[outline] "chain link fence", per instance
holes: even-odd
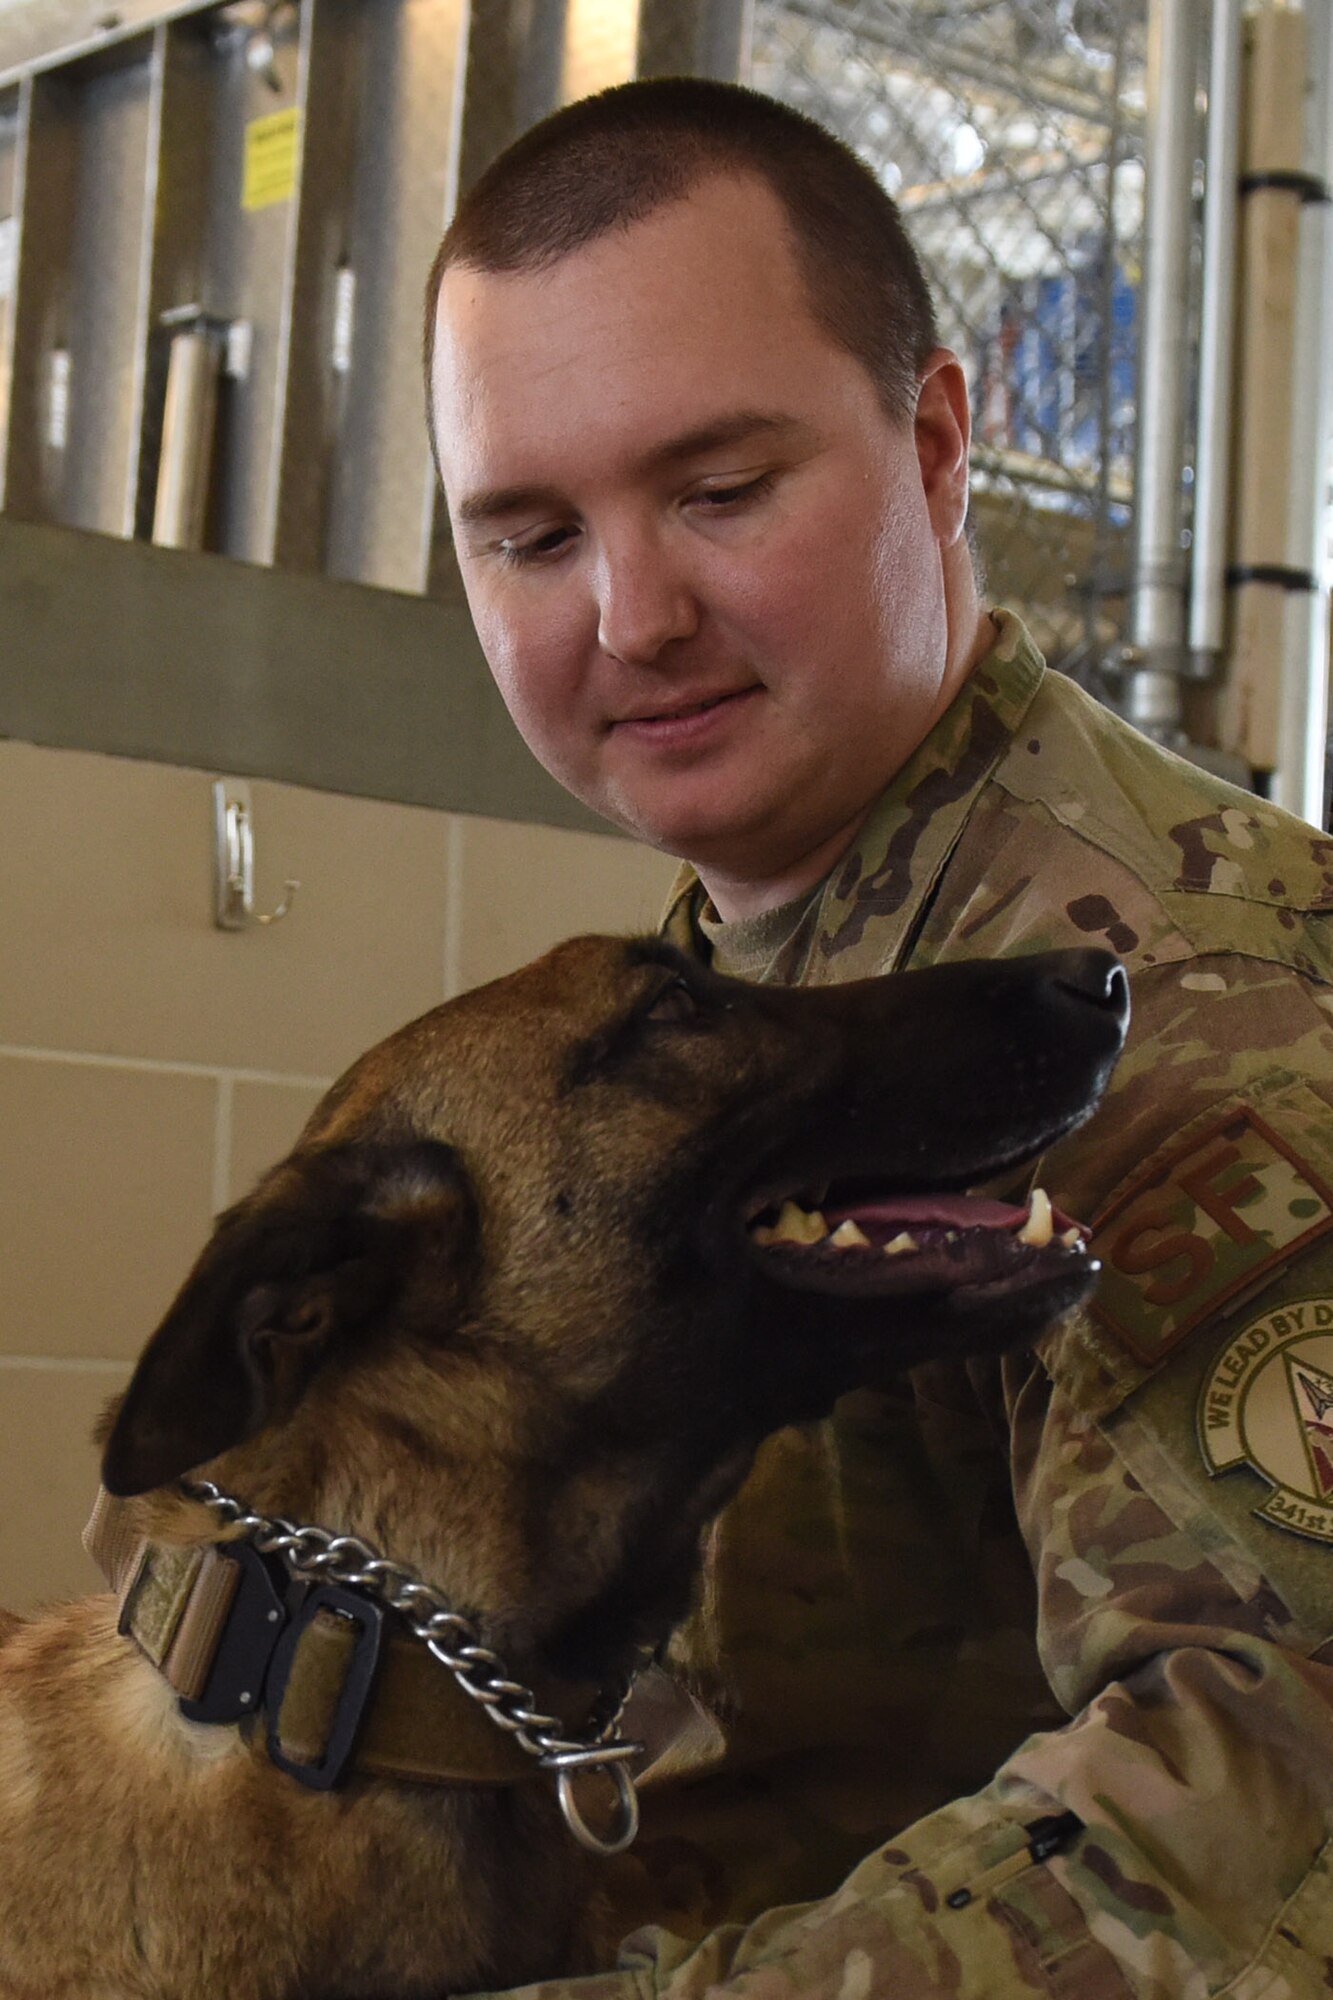
[[[988,597],[1022,612],[1053,663],[1105,696],[1102,665],[1123,634],[1132,479],[1143,192],[1142,129],[1145,75],[1144,0],[755,0],[750,82],[826,123],[863,156],[898,202],[934,282],[943,339],[962,356],[971,386],[974,427],[974,535]]]

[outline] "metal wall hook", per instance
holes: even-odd
[[[214,830],[214,922],[220,929],[236,931],[255,925],[271,925],[286,916],[301,883],[288,878],[283,899],[274,911],[265,915],[254,910],[254,842],[252,812],[248,786],[242,782],[218,780],[213,784]]]

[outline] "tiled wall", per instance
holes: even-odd
[[[252,785],[259,908],[272,908],[288,875],[302,881],[290,917],[269,929],[225,934],[211,920],[211,774],[0,741],[0,1604],[17,1610],[94,1585],[77,1539],[97,1477],[88,1431],[203,1243],[211,1218],[287,1148],[324,1087],[365,1045],[440,999],[513,967],[574,930],[651,928],[673,865],[620,839],[448,815],[258,782]]]

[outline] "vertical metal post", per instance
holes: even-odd
[[[6,196],[0,257],[3,261],[3,282],[0,286],[0,511],[5,507],[10,484],[8,476],[18,284],[32,86],[30,78],[15,87],[4,108],[7,114],[12,111],[13,138],[8,143],[5,164]]]
[[[1189,368],[1188,287],[1200,16],[1196,0],[1150,0],[1149,25],[1145,243],[1135,495],[1135,578],[1132,596],[1125,711],[1131,721],[1159,739],[1173,743],[1183,737],[1180,675],[1184,661],[1186,564],[1182,544],[1182,469],[1185,433],[1185,394]]]
[[[163,547],[198,550],[203,548],[215,432],[221,352],[220,335],[206,327],[194,325],[176,333],[171,342],[152,540]]]
[[[422,299],[426,272],[456,203],[463,127],[463,80],[468,49],[468,0],[378,0],[361,8],[362,82],[354,198],[346,264],[337,273],[343,311],[335,316],[335,337],[349,317],[343,404],[338,414],[326,557],[330,573],[394,589],[423,592],[428,582],[436,487],[424,425],[420,364]]]
[[[1189,641],[1195,672],[1210,673],[1225,643],[1229,476],[1231,452],[1240,135],[1242,30],[1241,0],[1212,0],[1203,229],[1197,434],[1190,567]]]
[[[1247,22],[1248,58],[1243,125],[1237,331],[1235,491],[1231,553],[1227,673],[1219,691],[1219,718],[1224,743],[1255,771],[1270,775],[1278,766],[1283,663],[1293,590],[1303,585],[1290,569],[1294,441],[1308,422],[1308,388],[1298,395],[1297,331],[1300,314],[1303,215],[1308,199],[1306,136],[1309,14],[1284,4],[1264,4]]]
[[[69,275],[73,249],[78,140],[66,80],[60,75],[38,74],[22,80],[15,189],[16,259],[10,317],[10,382],[3,468],[0,472],[0,505],[19,518],[38,521],[62,518],[69,376]]]
[[[157,214],[162,160],[162,137],[168,58],[168,29],[160,22],[154,30],[148,62],[148,83],[133,341],[130,361],[126,448],[119,513],[114,531],[128,538],[135,536],[141,483],[144,476],[145,410],[148,383]]]
[[[639,33],[639,0],[566,0],[564,51],[561,78],[561,101],[570,102],[631,78],[635,72]]]
[[[645,76],[690,74],[734,82],[746,72],[752,29],[752,7],[749,0],[640,0],[636,75]]]
[[[1288,590],[1284,609],[1282,674],[1278,728],[1278,758],[1270,793],[1276,801],[1316,825],[1324,823],[1330,624],[1330,541],[1333,536],[1330,483],[1333,478],[1333,209],[1328,198],[1333,190],[1333,22],[1328,4],[1307,9],[1305,167],[1311,181],[1311,198],[1302,207],[1293,375],[1296,386],[1293,417],[1287,563],[1294,579],[1304,574],[1309,587]]]
[[[272,532],[265,559],[284,567],[317,570],[325,566],[340,371],[335,368],[334,335],[341,270],[347,270],[356,157],[356,112],[363,56],[356,0],[303,0],[296,101],[301,127],[298,176],[287,243],[278,334],[276,404],[270,441],[268,511]],[[343,313],[355,306],[344,296]]]

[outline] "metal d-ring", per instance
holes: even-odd
[[[613,1856],[627,1850],[639,1832],[640,1814],[636,1786],[627,1761],[622,1756],[611,1760],[595,1759],[584,1751],[559,1760],[555,1757],[542,1760],[556,1769],[558,1797],[561,1813],[572,1835],[585,1849],[605,1857]],[[602,1836],[589,1826],[578,1807],[573,1783],[581,1771],[593,1768],[603,1770],[613,1780],[617,1795],[615,1815],[610,1833]],[[637,1755],[639,1746],[622,1746]]]

